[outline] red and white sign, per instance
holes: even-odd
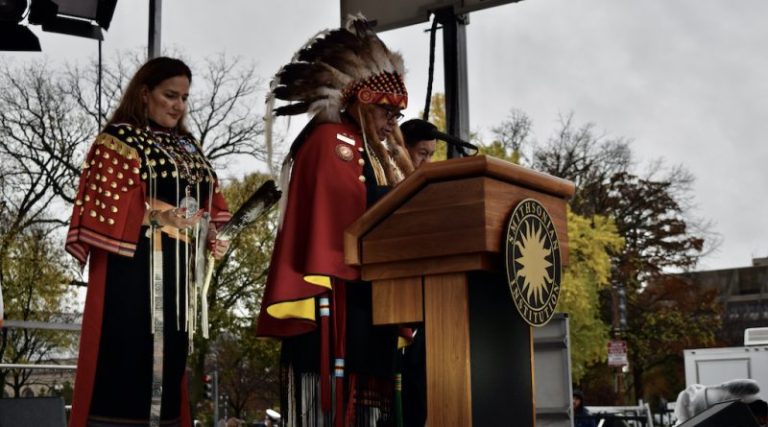
[[[620,367],[628,365],[627,348],[626,341],[622,340],[610,340],[608,343],[608,366],[615,367]]]

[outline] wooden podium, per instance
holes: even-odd
[[[427,405],[429,426],[475,426],[498,425],[533,426],[535,421],[532,329],[518,313],[511,297],[504,269],[504,244],[507,222],[514,207],[523,199],[533,198],[540,202],[550,214],[559,238],[563,266],[567,263],[566,201],[574,194],[574,185],[570,182],[486,156],[476,156],[425,165],[395,188],[345,231],[345,257],[348,264],[361,266],[363,280],[373,281],[373,324],[424,324],[421,333],[426,333]]]

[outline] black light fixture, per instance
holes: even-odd
[[[54,0],[59,6],[59,14],[71,16],[94,21],[103,29],[108,30],[112,19],[117,0]]]
[[[102,28],[108,29],[113,15],[117,0],[32,0],[30,7],[29,23],[42,25],[44,31],[53,32],[89,38],[103,40]]]
[[[20,24],[24,17],[24,13],[27,8],[27,0],[0,0],[0,51],[41,51],[39,41],[36,36],[27,27]]]
[[[32,25],[41,25],[43,31],[103,40],[103,34],[102,29],[108,29],[118,0],[0,0],[0,51],[6,50],[17,51],[25,50],[34,51],[40,51],[40,45],[36,36],[31,32],[27,26],[21,25],[28,5],[29,9],[27,17],[28,23]]]

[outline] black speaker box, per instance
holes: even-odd
[[[736,400],[729,401],[718,403],[680,425],[679,427],[760,427],[748,406],[743,402]]]
[[[0,398],[0,427],[66,427],[65,410],[63,398],[57,397],[36,397],[34,398]]]

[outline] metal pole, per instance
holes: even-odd
[[[98,100],[97,105],[98,109],[97,118],[97,132],[99,132],[102,126],[102,119],[103,115],[102,110],[102,92],[103,72],[102,51],[102,41],[100,38],[98,41]]]
[[[78,366],[74,365],[65,365],[43,364],[26,364],[0,363],[0,369],[38,369],[61,370],[76,370]]]
[[[224,417],[225,423],[228,419],[228,402],[229,396],[225,394],[224,396],[223,394],[223,407]]]
[[[13,320],[6,320],[2,326],[3,328],[14,329],[32,329],[51,330],[74,331],[81,331],[81,324],[77,323],[69,323],[49,322],[35,321]]]
[[[466,37],[466,26],[469,22],[468,14],[456,15],[452,7],[435,11],[435,17],[443,27],[443,41],[445,100],[447,132],[468,142],[470,134],[469,124],[467,54]],[[447,158],[461,157],[461,153],[456,145],[448,144]]]
[[[162,5],[162,0],[150,0],[149,5],[148,48],[148,59],[155,58],[161,54],[161,27]]]
[[[625,331],[627,330],[626,311],[626,292],[623,284],[615,281],[612,285],[611,299],[612,311],[612,335],[614,339],[622,339]],[[623,371],[623,367],[617,367],[615,373],[615,379],[616,405],[622,405],[626,404],[625,376]]]

